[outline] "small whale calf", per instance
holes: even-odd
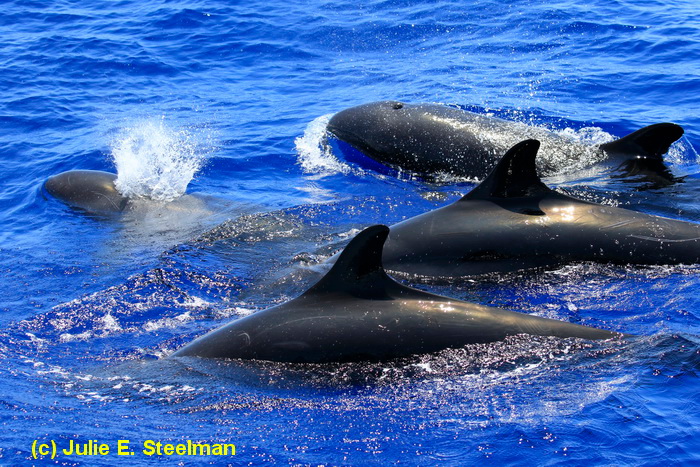
[[[540,143],[535,140],[526,140],[512,147],[483,182],[456,202],[446,206],[393,225],[383,253],[384,264],[389,270],[418,276],[457,277],[540,267],[550,267],[576,261],[590,261],[620,264],[655,265],[700,263],[700,225],[584,201],[557,192],[547,187],[539,178],[535,162]]]
[[[479,305],[432,294],[404,286],[391,279],[382,267],[382,248],[389,232],[388,227],[379,225],[367,228],[356,236],[343,251],[330,271],[317,283],[299,297],[278,306],[257,312],[223,326],[195,340],[174,353],[173,357],[195,357],[266,360],[282,362],[339,362],[369,360],[378,361],[460,347],[468,344],[498,341],[510,335],[525,334],[566,338],[605,339],[620,337],[620,333]]]
[[[115,213],[124,211],[130,201],[115,188],[116,175],[108,172],[89,170],[72,170],[49,177],[44,186],[45,190],[51,195],[68,205],[79,208],[92,213]]]
[[[87,213],[105,217],[128,213],[131,219],[142,219],[150,213],[158,213],[159,219],[178,222],[183,220],[209,216],[223,203],[213,198],[195,194],[184,194],[170,201],[158,200],[140,196],[130,197],[121,194],[115,184],[118,175],[109,172],[90,170],[72,170],[49,177],[44,184],[44,189],[47,193],[70,207],[77,208]],[[245,210],[245,206],[236,206],[241,211]]]
[[[586,146],[544,129],[437,104],[411,104],[393,101],[380,101],[357,106],[339,112],[330,119],[326,129],[336,138],[349,144],[382,164],[421,175],[431,176],[441,173],[481,180],[492,170],[504,152],[518,142],[527,139],[536,139],[542,141],[542,154],[538,161],[539,173],[544,176],[557,175],[579,169],[601,162],[620,169],[627,174],[649,174],[653,177],[672,178],[661,159],[671,145],[683,135],[683,128],[671,123],[661,123],[645,127],[615,141],[597,146]]]

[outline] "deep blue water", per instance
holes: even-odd
[[[550,181],[566,191],[591,200],[690,221],[700,221],[700,14],[696,2],[560,1],[375,1],[360,5],[354,2],[56,1],[9,0],[0,13],[0,155],[0,273],[0,464],[30,463],[32,443],[99,440],[113,449],[104,457],[59,456],[51,462],[63,465],[167,462],[345,464],[467,465],[472,463],[653,465],[700,462],[700,308],[698,267],[620,267],[580,264],[547,271],[419,286],[425,289],[480,303],[642,335],[631,342],[595,343],[523,337],[385,364],[296,366],[265,363],[177,360],[164,357],[194,337],[225,322],[296,296],[321,276],[325,260],[361,228],[376,223],[392,223],[450,202],[474,185],[456,180],[435,184],[397,178],[348,161],[322,147],[323,123],[330,114],[352,105],[384,99],[447,103],[568,133],[581,140],[619,137],[650,123],[673,121],[687,130],[668,155],[669,165],[682,182],[660,189],[594,176]],[[77,168],[116,171],[133,174],[126,185],[157,197],[189,182],[188,196],[169,203],[152,201],[121,217],[97,218],[67,207],[42,192],[42,183],[52,174]],[[142,441],[236,443],[234,458],[116,456],[116,442],[125,439],[136,449]]]

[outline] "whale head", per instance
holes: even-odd
[[[406,130],[405,126],[411,121],[406,118],[406,113],[411,111],[411,106],[398,101],[379,101],[353,107],[340,111],[331,118],[326,129],[336,138],[349,144],[370,156],[389,163],[393,162],[391,155],[401,150],[403,136]],[[386,135],[393,135],[389,139]]]
[[[74,170],[65,172],[49,177],[43,186],[46,192],[68,205],[93,213],[111,213],[124,211],[128,203],[128,199],[119,193],[114,184],[117,175],[108,172],[85,170]]]

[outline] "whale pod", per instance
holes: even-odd
[[[683,135],[683,128],[673,123],[660,123],[645,127],[615,141],[597,146],[586,146],[544,129],[438,104],[411,104],[394,101],[381,101],[361,105],[338,112],[328,121],[327,130],[336,138],[349,144],[382,164],[428,176],[443,173],[475,179],[483,179],[492,169],[505,151],[523,139],[537,139],[542,142],[543,150],[538,162],[539,173],[544,176],[558,174],[602,162],[610,163],[628,173],[636,174],[643,173],[661,174],[672,179],[661,159],[671,144]]]
[[[473,343],[483,343],[501,340],[510,335],[525,334],[566,338],[603,339],[619,337],[620,333],[474,304],[421,291],[399,284],[386,274],[382,265],[382,248],[389,232],[386,226],[379,225],[367,228],[356,236],[343,251],[332,268],[320,281],[299,297],[278,306],[257,312],[229,323],[195,340],[174,353],[174,357],[192,356],[197,357],[266,360],[284,362],[337,362],[367,360],[383,360],[459,347]]]
[[[607,263],[647,265],[678,264],[692,264],[700,262],[700,225],[580,200],[554,191],[540,181],[535,163],[540,143],[535,140],[526,140],[512,147],[483,182],[456,202],[393,225],[383,253],[384,263],[388,270],[422,276],[456,277],[541,267],[550,267],[576,261],[591,261]]]

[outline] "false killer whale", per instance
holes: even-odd
[[[383,260],[387,270],[420,276],[456,277],[496,272],[505,272],[537,267],[551,267],[574,261],[591,261],[621,264],[656,265],[665,264],[691,264],[700,262],[700,225],[583,201],[554,191],[541,182],[534,164],[540,143],[535,140],[525,140],[510,149],[486,179],[470,192],[454,203],[393,225],[383,253]]]
[[[658,180],[659,172],[670,183],[674,178],[663,163],[662,155],[667,152],[671,144],[683,135],[683,127],[670,123],[661,123],[645,127],[615,141],[597,146],[586,146],[544,129],[437,104],[410,104],[394,101],[380,101],[357,106],[338,112],[328,121],[327,130],[336,138],[349,144],[380,163],[428,177],[440,173],[482,180],[489,173],[503,153],[518,142],[527,139],[539,139],[544,149],[538,163],[540,174],[545,176],[571,172],[601,162],[606,162],[625,173],[649,175]]]
[[[590,339],[606,339],[622,336],[620,333],[479,305],[432,294],[404,286],[391,279],[382,267],[382,247],[390,230],[386,226],[376,225],[363,230],[345,248],[329,272],[317,283],[299,297],[285,303],[236,320],[197,339],[174,353],[174,357],[190,356],[216,358],[252,359],[285,362],[335,362],[389,359],[459,347],[472,343],[483,343],[501,340],[510,335],[523,334]]]
[[[72,170],[49,177],[44,185],[45,190],[51,195],[68,205],[79,208],[92,213],[114,213],[124,211],[130,201],[115,188],[116,175],[109,172],[89,170]]]
[[[130,197],[121,194],[115,184],[118,175],[109,172],[90,170],[72,170],[49,177],[43,185],[45,192],[71,207],[78,208],[86,213],[106,217],[114,214],[129,213],[137,216],[133,219],[141,219],[151,211],[162,214],[169,213],[182,220],[183,216],[195,218],[212,214],[222,203],[211,197],[192,194],[184,194],[171,201],[163,201],[140,196]]]

